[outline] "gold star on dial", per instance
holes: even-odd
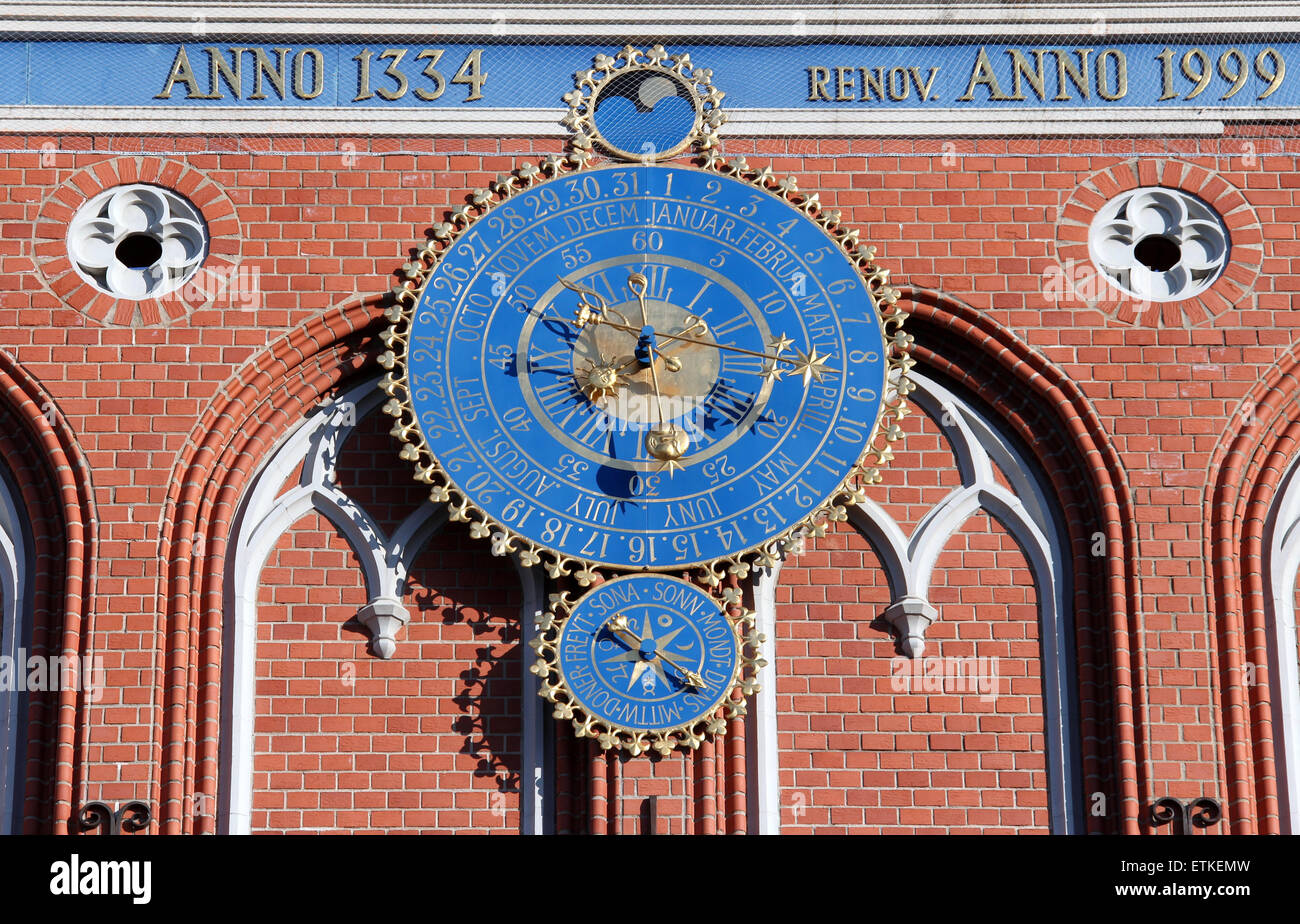
[[[793,345],[794,341],[783,334],[778,335],[769,342],[769,347],[778,356]]]
[[[805,387],[812,381],[822,382],[827,372],[834,371],[825,365],[830,355],[819,354],[814,347],[808,354],[796,350],[797,361],[793,363],[793,372],[802,376]]]

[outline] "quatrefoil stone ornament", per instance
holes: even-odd
[[[1174,188],[1148,187],[1126,191],[1108,202],[1096,215],[1089,229],[1089,252],[1094,262],[1117,287],[1135,297],[1160,302],[1190,298],[1207,290],[1225,269],[1230,251],[1229,234],[1221,218],[1206,202]]]
[[[142,299],[162,296],[182,286],[197,270],[207,252],[208,238],[206,227],[196,208],[180,195],[165,188],[136,183],[109,189],[91,199],[76,212],[69,226],[68,252],[79,275],[100,291],[120,298]]]

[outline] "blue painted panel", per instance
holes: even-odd
[[[1300,105],[1300,76],[1283,76],[1286,63],[1300,61],[1300,43],[1098,43],[1085,38],[1077,41],[932,45],[896,44],[682,45],[670,50],[688,51],[696,64],[711,68],[730,108],[878,109],[1157,106],[1172,108],[1239,107],[1279,108]],[[608,45],[477,45],[458,43],[420,45],[264,43],[256,46],[207,41],[176,43],[76,41],[24,42],[0,42],[0,93],[6,101],[48,105],[259,106],[460,107],[555,108],[572,85],[574,72],[589,67],[595,54],[615,50]],[[193,76],[181,74],[161,99],[182,49]],[[239,76],[239,93],[219,70],[214,87],[212,71],[218,59]],[[318,81],[313,70],[317,54],[324,70]],[[30,57],[30,75],[21,65]]]
[[[26,102],[25,95],[27,83],[27,45],[23,43],[0,43],[0,105],[18,105]]]

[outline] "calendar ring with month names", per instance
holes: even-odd
[[[405,457],[438,500],[501,553],[589,583],[594,569],[699,571],[709,584],[769,563],[863,495],[897,436],[910,363],[896,294],[866,248],[812,197],[800,197],[793,182],[707,154],[704,169],[684,165],[622,164],[594,168],[579,154],[504,178],[438,229],[446,244],[427,247],[411,273],[420,289],[400,288],[381,361],[390,371],[383,383]]]

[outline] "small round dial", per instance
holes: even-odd
[[[637,574],[608,581],[586,593],[571,607],[561,599],[543,619],[534,672],[543,679],[539,694],[556,703],[556,716],[572,719],[583,734],[600,738],[605,748],[619,745],[635,751],[654,746],[664,750],[702,740],[704,734],[722,730],[725,717],[718,709],[729,702],[727,716],[743,707],[729,696],[748,670],[750,685],[756,658],[746,656],[746,646],[755,647],[759,639],[742,637],[742,629],[753,631],[747,616],[733,621],[720,600],[692,583],[656,574]]]

